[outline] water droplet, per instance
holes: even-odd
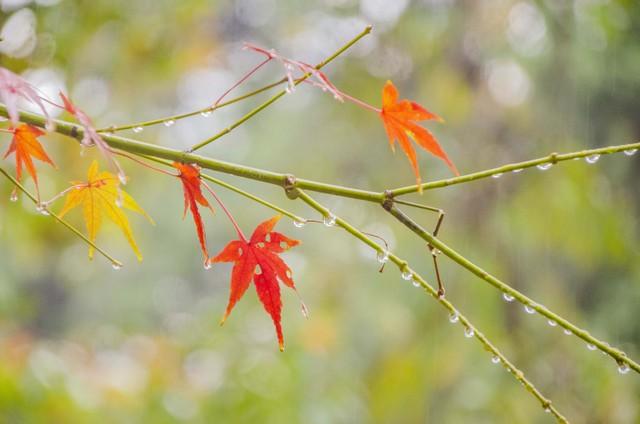
[[[12,202],[17,202],[18,198],[18,194],[16,190],[13,190],[10,196],[9,200]]]
[[[600,154],[596,154],[589,156],[585,157],[585,161],[590,164],[594,164],[598,161],[601,156]]]
[[[335,225],[336,223],[336,216],[332,214],[329,214],[323,218],[323,222],[326,227],[331,227]]]
[[[557,322],[553,320],[548,320],[548,325],[552,326],[553,327],[557,326]]]
[[[413,286],[417,288],[421,287],[421,285],[418,281],[414,280],[413,279],[412,284]]]
[[[175,124],[175,121],[171,119],[167,120],[162,123],[167,127],[170,127]]]
[[[255,275],[260,275],[262,274],[262,270],[260,265],[256,265],[255,271]]]
[[[409,270],[404,270],[401,275],[402,279],[407,281],[412,279],[413,275],[413,273]]]
[[[570,335],[572,334],[571,330],[567,329],[564,329],[563,332],[565,335]]]
[[[491,362],[494,364],[497,364],[501,362],[501,359],[496,355],[495,355],[491,358]]]
[[[206,118],[210,116],[212,112],[210,109],[209,109],[202,111],[200,114],[201,116]]]
[[[523,171],[523,168],[517,168],[519,169],[515,169],[511,172],[515,173],[519,173]]]
[[[504,174],[502,173],[495,173],[497,174],[493,174],[492,177],[493,178],[497,179],[501,177]]]
[[[473,328],[469,327],[465,327],[464,334],[464,335],[466,338],[470,338],[474,336],[475,334],[475,332]]]
[[[304,220],[295,220],[294,219],[293,224],[296,228],[302,228],[306,225],[306,221]]]
[[[589,343],[588,345],[587,343],[587,348],[592,351],[594,351],[598,348],[593,344]]]
[[[545,413],[549,413],[551,412],[551,408],[549,407],[545,407],[544,410]]]
[[[450,323],[454,323],[454,324],[458,322],[459,320],[459,316],[457,312],[450,314],[449,319]]]
[[[638,150],[639,149],[628,149],[623,151],[626,156],[631,156],[635,154]]]
[[[37,206],[36,204],[36,211],[42,215],[46,216],[50,215],[50,212],[47,210],[46,205],[42,204],[38,204]]]
[[[141,126],[137,126],[132,129],[134,133],[141,133],[144,129],[145,128]]]
[[[628,364],[624,362],[620,362],[618,368],[618,372],[623,375],[628,373],[630,370],[630,368]]]
[[[378,250],[376,259],[380,264],[384,264],[388,261],[389,257],[389,252],[385,250],[386,251],[379,251]]]
[[[118,270],[122,269],[122,264],[118,262],[112,262],[112,267],[114,270]]]
[[[507,302],[512,302],[514,300],[514,296],[510,295],[507,293],[503,293],[502,295],[503,299]]]
[[[551,168],[554,165],[551,163],[542,163],[537,165],[537,168],[542,171],[545,171]]]
[[[529,314],[534,314],[536,312],[534,308],[529,305],[525,305],[524,308],[525,312]]]
[[[204,261],[204,265],[203,265],[205,270],[210,270],[212,268],[212,264],[210,259],[208,259]]]

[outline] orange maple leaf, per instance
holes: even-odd
[[[13,137],[8,150],[3,157],[7,158],[11,153],[15,153],[16,165],[16,176],[18,181],[21,181],[23,165],[35,183],[38,200],[39,198],[39,189],[36,169],[32,159],[34,158],[50,164],[55,167],[55,165],[46,153],[44,149],[36,138],[45,134],[45,132],[35,127],[26,124],[22,124],[13,130]]]
[[[404,99],[398,101],[399,93],[391,81],[387,81],[382,92],[383,105],[380,113],[389,141],[392,150],[395,151],[395,139],[399,142],[400,146],[407,156],[415,174],[417,185],[422,184],[415,150],[410,142],[410,137],[415,143],[435,156],[443,160],[455,174],[459,175],[458,171],[441,147],[433,134],[416,123],[416,121],[430,120],[443,121],[439,116],[427,110],[418,103]]]
[[[178,176],[182,182],[184,193],[184,209],[183,218],[186,216],[187,210],[190,210],[196,227],[196,231],[205,260],[205,267],[208,264],[209,256],[207,249],[206,234],[199,210],[199,205],[210,208],[213,213],[213,208],[203,195],[201,188],[202,182],[200,178],[200,171],[197,165],[174,162],[173,166],[180,171]]]
[[[299,241],[288,238],[280,233],[272,231],[281,216],[275,216],[257,226],[249,240],[244,239],[230,241],[216,257],[212,258],[212,262],[234,262],[231,277],[230,294],[228,304],[220,325],[222,325],[253,280],[259,298],[267,312],[272,318],[278,339],[280,350],[284,350],[284,342],[281,325],[281,317],[282,303],[280,293],[279,281],[291,288],[295,289],[290,269],[278,255],[292,247],[298,245]]]

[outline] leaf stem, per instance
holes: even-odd
[[[246,114],[237,121],[213,136],[193,146],[189,150],[189,152],[196,151],[227,134],[265,109],[282,97],[287,94],[287,90],[282,90],[263,103]],[[328,63],[343,53],[365,36],[371,32],[372,26],[369,25],[355,37],[344,45],[328,58],[316,66],[315,69],[320,69]],[[293,83],[297,86],[311,76],[311,72],[305,74]]]
[[[113,257],[89,239],[81,232],[73,226],[53,212],[48,210],[47,209],[48,214],[54,219],[64,226],[110,261],[115,267],[122,267],[123,263]],[[12,176],[2,168],[0,168],[0,173],[4,175],[8,179],[36,205],[38,204],[37,198],[33,195],[19,182]]]

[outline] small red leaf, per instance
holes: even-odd
[[[34,182],[39,196],[37,173],[35,166],[32,159],[34,158],[50,164],[55,167],[55,165],[49,157],[40,143],[36,138],[45,134],[45,132],[35,127],[26,124],[22,124],[13,130],[13,137],[9,148],[4,157],[8,157],[11,153],[15,153],[16,165],[16,178],[21,181],[22,173],[22,167],[24,166]]]
[[[201,216],[199,210],[199,205],[210,208],[213,211],[212,207],[202,193],[201,188],[200,170],[196,165],[174,162],[173,166],[179,170],[179,177],[183,185],[184,197],[184,210],[183,217],[186,216],[188,209],[191,213],[196,227],[196,231],[202,252],[206,262],[209,258],[209,256],[206,244],[206,234]]]
[[[288,265],[277,255],[297,245],[299,241],[290,239],[280,233],[272,231],[280,217],[276,216],[258,225],[249,240],[235,240],[230,242],[216,257],[212,258],[212,262],[235,262],[232,271],[229,301],[224,315],[221,322],[223,324],[235,305],[246,291],[253,279],[258,296],[265,309],[272,319],[275,327],[279,343],[280,350],[284,350],[284,342],[281,325],[281,317],[282,303],[280,293],[279,281],[295,290],[295,286]]]

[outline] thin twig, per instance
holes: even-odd
[[[46,209],[47,214],[64,226],[110,261],[114,267],[121,268],[123,264],[118,260],[114,258],[104,250],[98,246],[77,229],[66,221],[50,210]],[[38,205],[38,201],[36,197],[29,192],[25,187],[12,176],[2,168],[0,168],[0,173],[4,175],[8,179],[35,204]]]
[[[438,291],[417,273],[410,269],[407,262],[389,251],[389,260],[398,266],[401,273],[410,275],[409,279],[418,283],[430,295],[464,326],[467,334],[472,334],[494,358],[498,358],[503,367],[507,369],[525,388],[529,392],[537,399],[544,410],[551,413],[559,423],[567,423],[568,421],[546,397],[525,377],[524,373],[508,360],[502,352],[488,340],[486,336],[455,308],[453,304],[443,297],[439,296]],[[343,219],[336,217],[335,224],[377,251],[381,251],[382,247]],[[330,211],[307,194],[303,190],[297,189],[296,193],[300,199],[324,216],[334,215]]]

